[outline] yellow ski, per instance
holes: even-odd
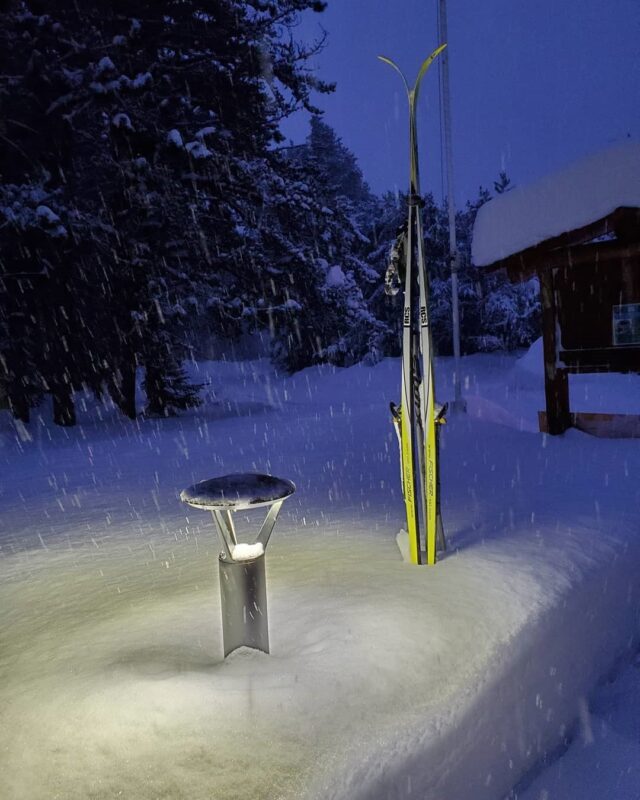
[[[378,56],[400,74],[408,96],[410,117],[410,182],[406,254],[405,290],[404,295],[401,406],[399,420],[402,482],[406,510],[411,562],[417,564],[423,563],[419,519],[419,496],[421,500],[427,564],[436,564],[438,540],[444,545],[444,536],[440,518],[435,399],[431,339],[428,309],[428,283],[424,251],[417,139],[416,109],[421,82],[430,65],[447,45],[443,44],[434,50],[421,66],[413,88],[410,87],[403,73],[391,59]],[[414,297],[416,279],[418,284],[418,325],[416,319]],[[420,491],[416,492],[416,484],[420,484]]]

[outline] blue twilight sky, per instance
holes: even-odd
[[[500,170],[505,168],[514,184],[525,184],[571,161],[629,136],[640,140],[640,0],[448,0],[449,50],[452,105],[455,197],[459,204],[476,196],[479,184],[491,188]],[[323,27],[329,34],[327,47],[313,62],[321,78],[338,83],[335,94],[316,98],[325,112],[325,118],[356,156],[374,192],[406,187],[408,170],[406,101],[399,76],[375,57],[381,53],[394,59],[412,81],[421,62],[437,44],[437,0],[331,0],[324,14],[306,14],[298,29],[298,39],[312,39]],[[422,188],[440,195],[443,186],[439,114],[439,74],[435,63],[423,83],[419,114]],[[307,134],[307,121],[301,117],[287,121],[282,131],[296,142]]]

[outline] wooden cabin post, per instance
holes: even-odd
[[[552,435],[561,434],[571,426],[569,396],[568,373],[559,366],[557,355],[560,344],[558,340],[559,328],[557,307],[553,275],[553,270],[549,267],[542,267],[537,270],[540,283],[540,290],[542,313],[546,408],[547,426],[547,432]]]

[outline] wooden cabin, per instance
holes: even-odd
[[[623,418],[618,415],[571,414],[568,376],[572,373],[607,372],[640,372],[640,143],[628,141],[577,163],[530,186],[514,188],[488,202],[478,212],[473,235],[473,263],[491,270],[504,269],[514,283],[538,277],[542,312],[546,410],[540,413],[540,430],[559,435],[572,425],[594,433],[617,435],[640,435],[640,418]]]

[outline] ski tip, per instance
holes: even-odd
[[[395,62],[391,59],[387,57],[382,55],[378,55],[377,58],[390,66],[400,75],[404,84],[407,94],[409,94],[409,87],[405,75]]]
[[[439,54],[447,47],[447,43],[443,43],[436,48],[423,62],[419,71],[414,87],[414,91],[417,91],[422,78],[426,72],[429,67]]]
[[[449,44],[445,42],[436,47],[433,52],[429,55],[425,61],[431,63]]]

